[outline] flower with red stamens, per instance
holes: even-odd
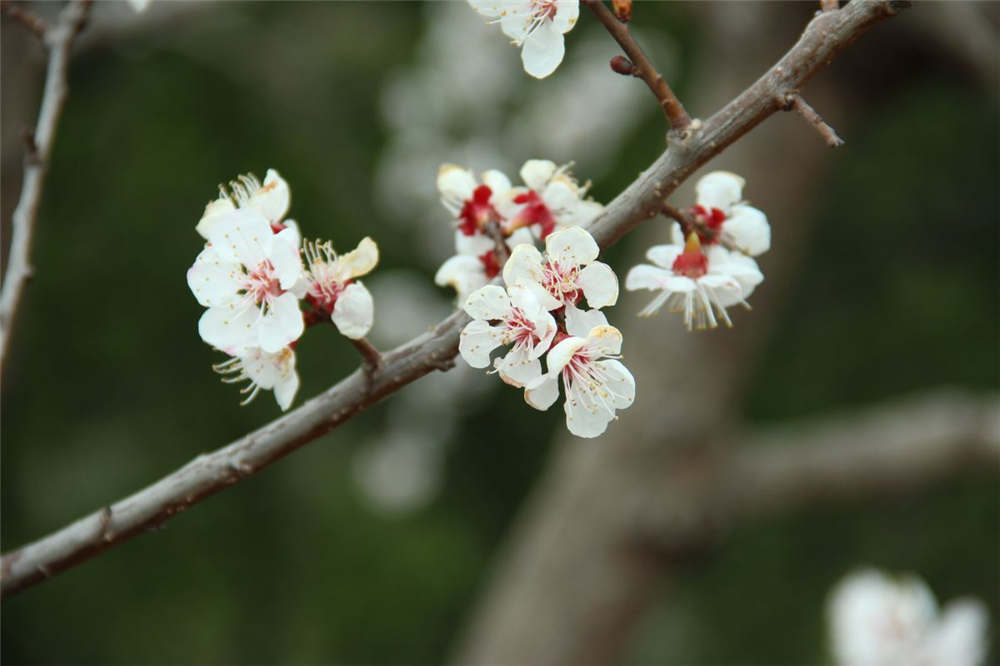
[[[196,226],[196,231],[207,240],[209,231],[214,223],[225,218],[225,215],[237,209],[249,208],[259,212],[267,219],[274,233],[278,233],[288,228],[293,229],[297,247],[301,240],[297,223],[290,219],[285,219],[290,203],[290,190],[286,181],[273,169],[268,169],[263,184],[253,174],[239,175],[236,180],[230,182],[228,190],[223,186],[219,186],[219,197],[207,205],[200,221]]]
[[[743,178],[730,172],[716,171],[703,176],[696,185],[696,205],[686,210],[694,219],[713,233],[707,234],[699,233],[701,245],[710,245],[722,242],[748,256],[758,256],[770,248],[770,227],[764,212],[742,202],[742,192],[745,182]],[[684,234],[678,225],[674,225],[672,232],[673,244],[680,245],[684,243]]]
[[[482,185],[477,181],[472,171],[452,164],[443,164],[439,170],[437,185],[442,203],[455,218],[459,230],[467,236],[483,233],[489,223],[493,222],[499,225],[501,217],[495,207],[496,198],[506,194],[511,187],[509,179],[501,171],[489,170],[482,174]]]
[[[496,199],[496,208],[504,219],[504,228],[507,232],[529,226],[540,240],[545,240],[549,234],[559,229],[575,226],[586,227],[604,210],[602,205],[586,197],[588,187],[579,185],[569,172],[567,164],[559,168],[552,161],[532,159],[523,164],[520,174],[526,186],[512,188],[508,193]]]
[[[305,298],[314,309],[327,314],[342,334],[353,339],[359,339],[367,335],[373,324],[373,300],[369,291],[357,278],[370,272],[377,265],[379,257],[378,247],[370,237],[365,237],[359,244],[357,248],[343,255],[337,255],[330,242],[306,242],[303,247],[309,266],[306,278]]]
[[[521,56],[525,72],[537,78],[544,78],[554,72],[564,57],[565,47],[563,35],[575,25],[579,15],[579,0],[469,0],[470,5],[481,14],[499,23],[504,34],[511,38],[513,44],[522,48]]]

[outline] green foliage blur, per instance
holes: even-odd
[[[414,256],[422,229],[390,226],[374,202],[373,170],[388,136],[379,120],[379,90],[387,75],[410,59],[425,23],[416,3],[225,3],[142,33],[103,37],[73,60],[70,98],[58,137],[33,251],[38,276],[29,284],[14,334],[2,397],[2,543],[8,550],[107,504],[277,416],[270,394],[241,409],[234,387],[219,383],[208,367],[220,358],[197,337],[198,307],[183,277],[202,244],[192,228],[218,184],[240,173],[277,167],[293,188],[292,213],[309,236],[322,236],[347,249],[370,233],[382,248],[381,266],[415,268],[430,281],[436,266]],[[359,493],[350,473],[353,454],[387,416],[383,404],[281,462],[109,553],[3,603],[3,663],[440,663],[463,626],[511,520],[545,463],[549,442],[562,425],[561,410],[533,413],[515,391],[497,390],[471,409],[457,403],[461,428],[451,436],[442,492],[425,509],[399,516],[376,511]],[[810,416],[947,384],[987,391],[998,389],[997,102],[973,81],[933,68],[863,102],[840,131],[849,137],[814,208],[815,228],[806,260],[768,346],[757,362],[744,413],[754,424]],[[969,593],[983,598],[999,620],[996,469],[891,502],[848,506],[779,517],[743,528],[718,552],[695,562],[661,609],[647,618],[632,650],[634,663],[817,663],[825,659],[822,602],[834,582],[858,563],[923,574],[941,601]],[[300,403],[356,367],[356,352],[335,335],[307,335],[299,349]],[[655,156],[663,122],[652,105],[649,117],[622,148],[612,174],[594,184],[594,197],[606,202]],[[642,6],[680,44],[682,66],[690,65],[697,29],[681,4]],[[16,198],[19,181],[5,172],[3,196]],[[959,130],[976,127],[976,142]]]

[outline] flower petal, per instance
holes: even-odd
[[[549,372],[535,379],[527,384],[524,395],[526,402],[532,407],[538,410],[543,411],[547,410],[559,397],[558,378],[558,373]]]
[[[484,234],[476,233],[471,235],[467,235],[460,230],[456,230],[455,235],[455,245],[457,254],[477,257],[495,248],[495,244],[492,238]]]
[[[730,172],[722,171],[716,171],[703,176],[696,185],[696,200],[698,204],[708,209],[717,208],[729,215],[732,206],[741,200],[745,180],[741,177]]]
[[[292,289],[305,273],[298,245],[294,243],[299,239],[297,229],[287,228],[276,234],[273,240],[270,258],[281,287],[287,290]]]
[[[471,293],[462,307],[471,318],[479,320],[497,320],[504,319],[511,313],[511,303],[507,293],[503,288],[497,285],[486,285]]]
[[[566,304],[565,317],[566,330],[570,335],[582,338],[586,338],[592,329],[601,326],[607,326],[608,322],[606,317],[600,310],[594,309],[584,311],[571,304]]]
[[[630,269],[626,277],[625,289],[629,291],[634,291],[642,289],[653,290],[659,290],[664,288],[667,280],[673,276],[672,272],[658,267],[647,264],[639,264]]]
[[[617,301],[619,293],[619,285],[617,276],[607,264],[595,261],[587,266],[578,274],[577,283],[582,289],[589,305],[594,308],[600,308],[614,305]]]
[[[355,249],[341,256],[338,261],[341,270],[350,278],[354,278],[362,276],[374,269],[379,260],[379,250],[375,242],[369,237],[364,237]]]
[[[208,240],[210,231],[216,222],[227,214],[232,212],[237,209],[228,196],[224,196],[220,195],[220,197],[206,205],[204,212],[200,220],[196,226],[196,231],[204,238]]]
[[[259,310],[255,307],[245,306],[241,307],[233,304],[219,307],[211,307],[203,313],[198,323],[199,336],[206,342],[214,347],[232,355],[237,355],[247,347],[256,346],[256,332],[254,328],[259,317]]]
[[[664,244],[653,246],[647,251],[646,257],[654,264],[664,269],[672,270],[674,261],[683,251],[683,245]]]
[[[442,197],[459,201],[464,201],[472,198],[475,189],[477,185],[474,175],[471,171],[453,164],[442,164],[437,179],[437,187]]]
[[[240,298],[239,292],[243,287],[244,275],[239,264],[234,262],[226,262],[222,260],[212,246],[207,246],[198,256],[187,274],[188,285],[200,305],[207,307],[226,305],[232,301]]]
[[[304,322],[297,298],[289,291],[275,298],[270,300],[268,304],[268,310],[261,318],[255,327],[258,331],[259,345],[265,352],[276,353],[300,337],[304,331]]]
[[[262,186],[251,195],[247,205],[263,214],[270,223],[277,223],[281,221],[289,209],[290,201],[290,191],[287,182],[273,169],[268,169]]]
[[[502,332],[491,326],[483,319],[475,319],[466,326],[460,334],[459,351],[465,361],[473,368],[485,368],[490,366],[490,353],[501,344]]]
[[[722,236],[742,252],[751,256],[757,256],[770,249],[771,235],[770,226],[764,213],[756,208],[744,205],[736,205],[732,207],[731,215],[724,223],[722,227]]]
[[[444,262],[435,275],[435,283],[440,286],[452,286],[456,291],[460,302],[464,301],[467,295],[488,282],[481,262],[475,257],[460,255],[455,255]]]
[[[356,282],[347,286],[338,297],[331,315],[331,319],[341,333],[350,339],[359,339],[367,335],[373,325],[374,311],[373,298],[367,288],[361,282]]]
[[[579,0],[556,0],[556,12],[552,19],[555,28],[561,32],[566,33],[574,27],[579,17]]]
[[[599,436],[605,432],[608,424],[614,417],[613,412],[602,405],[596,404],[582,393],[576,394],[571,389],[567,391],[567,398],[564,404],[567,427],[572,434],[584,438],[591,438]]]
[[[551,233],[546,239],[546,252],[550,262],[555,262],[565,267],[572,266],[583,266],[589,264],[595,260],[599,253],[599,247],[590,234],[580,227],[572,227]]]
[[[498,170],[492,169],[482,173],[482,182],[490,188],[491,192],[491,199],[500,195],[510,190],[512,186],[509,178],[502,172]]]
[[[523,65],[526,73],[536,78],[544,78],[552,74],[561,62],[565,53],[565,47],[563,33],[550,21],[545,21],[530,33],[524,41],[521,54]]]
[[[635,380],[630,371],[619,361],[615,359],[607,359],[596,362],[603,370],[607,378],[606,384],[612,396],[615,408],[624,409],[632,405],[635,397]]]
[[[615,356],[620,353],[622,341],[622,334],[617,328],[607,325],[594,327],[590,332],[586,340],[586,344],[588,348],[597,352],[603,356]]]
[[[587,339],[580,337],[572,336],[564,339],[552,348],[549,352],[546,358],[546,362],[549,374],[558,374],[570,361],[577,352],[587,344]]]
[[[274,235],[269,222],[257,211],[250,209],[237,209],[221,217],[212,224],[208,231],[210,243],[224,260],[238,262],[249,268],[254,269],[266,260],[271,250]]]
[[[534,159],[530,159],[525,162],[520,171],[520,176],[523,182],[530,188],[540,192],[544,188],[555,172],[557,168],[556,164],[550,160]]]
[[[513,232],[506,240],[507,247],[513,250],[522,244],[528,244],[534,247],[534,238],[530,229],[526,227],[521,227]]]
[[[502,380],[509,385],[520,388],[541,376],[541,362],[536,358],[532,358],[528,350],[524,348],[515,346],[504,357],[496,359],[495,366]]]

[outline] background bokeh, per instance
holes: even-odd
[[[220,358],[197,337],[198,307],[183,277],[202,244],[193,227],[218,184],[244,172],[277,168],[292,186],[292,212],[306,236],[328,238],[345,250],[371,234],[382,248],[381,266],[367,282],[376,296],[377,344],[397,345],[450,312],[451,296],[431,283],[435,268],[452,253],[447,214],[435,201],[434,179],[441,160],[514,172],[530,156],[570,161],[599,201],[608,201],[662,151],[663,121],[642,85],[606,71],[616,47],[587,16],[568,37],[566,61],[551,79],[538,83],[521,73],[517,51],[462,3],[156,3],[137,17],[126,6],[102,3],[71,67],[71,95],[59,132],[32,253],[38,272],[25,294],[2,383],[2,543],[6,551],[110,502],[279,415],[268,393],[243,409],[233,387],[219,383],[208,367]],[[428,377],[260,474],[208,500],[163,526],[3,603],[2,658],[7,663],[437,663],[446,658],[487,579],[493,557],[563,426],[561,410],[536,413],[494,379],[460,368]],[[807,218],[770,220],[808,229],[799,264],[753,366],[739,417],[755,427],[841,412],[921,390],[951,385],[986,394],[998,388],[998,137],[996,80],[945,37],[931,39],[919,6],[849,48],[820,78],[831,91],[829,118],[849,144],[826,155],[820,181],[806,192],[781,187],[782,174],[768,173],[763,189],[748,170],[748,196],[766,212],[773,201],[795,199]],[[628,652],[633,663],[824,663],[823,602],[832,584],[859,563],[922,574],[942,601],[966,594],[981,597],[999,618],[997,469],[986,469],[915,494],[783,515],[743,526],[719,549],[690,561],[664,601],[644,617]],[[728,4],[638,4],[635,30],[686,99],[707,83],[700,62],[711,39],[705,14],[737,10]],[[5,18],[2,39],[3,237],[20,188],[20,127],[32,122],[40,89],[41,47]],[[356,352],[330,329],[310,330],[299,347],[300,404],[356,367]],[[815,7],[800,3],[759,9],[776,22],[750,46],[760,71],[785,50]],[[630,237],[607,255],[621,274],[641,247]],[[775,118],[796,142],[820,141],[792,115]],[[610,311],[612,319],[631,317],[644,300],[628,296]],[[680,320],[661,316],[656,326],[680,327]],[[742,315],[738,327],[766,326]],[[726,169],[725,153],[709,165]]]

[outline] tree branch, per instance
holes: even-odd
[[[374,403],[434,369],[449,367],[456,355],[460,331],[470,318],[459,310],[424,335],[382,356],[382,368],[367,392],[365,373],[359,370],[294,411],[223,448],[201,456],[157,482],[50,535],[3,556],[0,592],[5,596],[29,586],[57,572],[80,563],[137,534],[154,527],[198,501],[245,478],[326,433]],[[777,110],[780,96],[798,89],[839,51],[873,25],[894,13],[893,3],[856,0],[841,10],[814,17],[797,43],[775,66],[743,93],[704,123],[695,120],[683,135],[672,140],[660,158],[610,204],[589,229],[602,248],[609,247],[644,220],[660,213],[664,200],[699,167]]]
[[[615,68],[614,60],[611,68],[620,73],[626,73],[641,79],[646,83],[657,99],[672,128],[679,131],[686,129],[691,123],[691,119],[682,104],[633,38],[626,24],[621,21],[603,4],[603,0],[583,0],[626,53],[630,61],[631,68],[627,72],[620,68]]]
[[[815,128],[829,146],[835,148],[844,144],[844,141],[829,124],[827,124],[817,112],[797,93],[792,92],[786,95],[783,101],[785,105],[786,110],[794,110]]]
[[[90,6],[91,0],[72,0],[61,13],[56,24],[50,28],[45,28],[43,23],[35,22],[35,29],[44,29],[42,36],[49,51],[49,58],[43,94],[35,131],[29,138],[20,198],[12,216],[12,236],[5,276],[0,297],[0,368],[6,356],[12,327],[22,291],[32,272],[29,256],[32,238],[54,138],[63,107],[68,94],[67,79],[68,65],[73,41],[85,24]],[[14,7],[5,5],[5,11],[12,14]]]

